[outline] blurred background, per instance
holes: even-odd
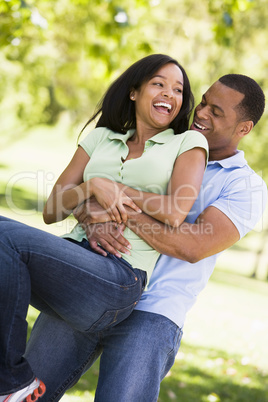
[[[268,9],[266,0],[150,0],[58,0],[54,2],[46,0],[0,0],[0,214],[13,218],[57,234],[63,234],[74,226],[72,218],[51,226],[44,226],[41,215],[44,202],[58,176],[70,160],[76,148],[79,132],[93,112],[97,103],[110,83],[131,64],[142,57],[154,53],[165,53],[177,59],[185,68],[190,79],[197,104],[208,87],[223,74],[238,73],[249,75],[259,83],[268,98]],[[221,255],[209,284],[188,316],[181,348],[174,366],[162,385],[159,401],[268,401],[268,351],[267,342],[268,320],[267,308],[268,296],[268,218],[267,207],[263,218],[249,235]],[[267,149],[268,145],[268,111],[251,133],[242,141],[241,146],[251,167],[268,183]],[[93,401],[98,374],[98,362],[76,386],[63,397],[65,401]],[[30,330],[37,313],[31,308],[29,312]]]

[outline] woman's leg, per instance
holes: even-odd
[[[97,331],[115,324],[129,315],[139,298],[144,286],[145,274],[141,271],[133,269],[125,262],[117,259],[113,256],[103,257],[66,240],[15,221],[0,218],[0,347],[2,352],[0,359],[0,394],[12,392],[31,382],[33,375],[27,361],[21,359],[25,349],[27,325],[25,319],[31,294],[47,305],[62,318],[81,331]]]

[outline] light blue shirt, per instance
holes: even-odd
[[[263,180],[249,167],[244,157],[243,151],[239,151],[235,156],[218,161],[212,161],[208,163],[199,195],[186,220],[192,224],[203,210],[209,206],[214,206],[224,213],[234,224],[238,230],[241,238],[254,228],[262,215],[267,201],[267,187]],[[198,295],[206,285],[213,271],[218,254],[206,258],[194,264],[182,260],[162,255],[159,259],[151,277],[148,288],[135,309],[159,314],[165,316],[176,323],[179,327],[183,327],[186,315],[195,302]],[[200,230],[210,230],[210,228],[201,226]]]

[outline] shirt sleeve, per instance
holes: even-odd
[[[94,150],[98,144],[102,141],[105,129],[101,127],[100,128],[96,128],[88,132],[84,139],[79,142],[79,146],[81,146],[86,152],[89,156],[90,157],[91,157]]]
[[[224,187],[219,197],[212,205],[220,210],[231,220],[238,230],[241,238],[254,228],[261,218],[263,214],[267,201],[267,187],[261,177],[252,171],[249,174],[242,178],[235,178],[227,183]]]
[[[206,151],[206,164],[208,160],[208,143],[204,135],[197,131],[193,130],[188,130],[185,134],[185,135],[180,148],[179,155],[189,150],[197,147],[202,148]]]

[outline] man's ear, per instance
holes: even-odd
[[[253,121],[244,121],[239,123],[237,128],[238,128],[237,132],[238,134],[241,138],[245,136],[252,130],[253,126],[254,126]]]

